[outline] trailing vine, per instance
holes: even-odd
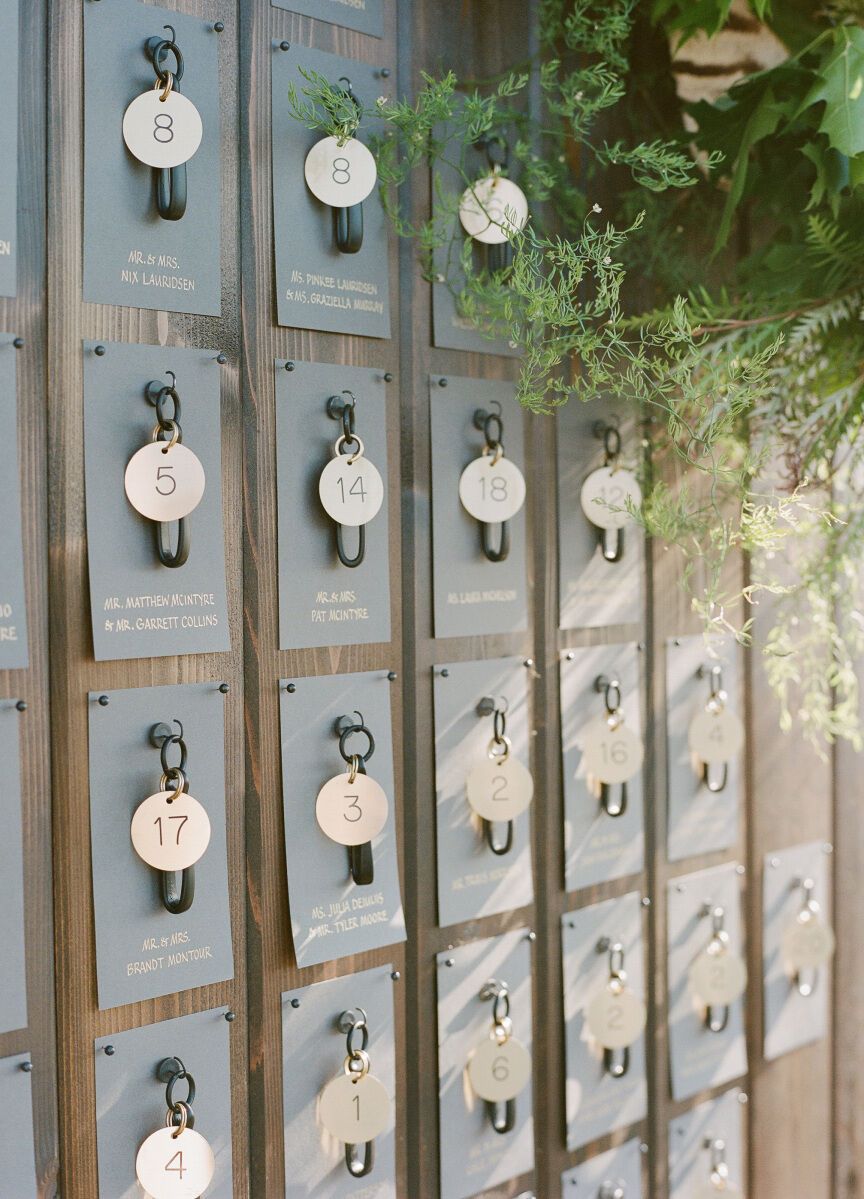
[[[859,573],[864,555],[864,191],[864,0],[754,0],[745,20],[738,0],[540,0],[539,56],[479,88],[463,88],[453,73],[427,77],[414,99],[380,100],[366,109],[311,72],[289,98],[298,121],[343,140],[361,127],[374,139],[383,201],[398,234],[416,241],[425,278],[451,288],[461,315],[490,337],[505,335],[520,356],[519,399],[538,414],[600,394],[625,401],[651,422],[655,465],[639,520],[681,554],[683,580],[707,629],[750,638],[749,606],[775,596],[764,652],[768,678],[781,700],[783,726],[797,725],[820,748],[839,736],[861,745],[855,659],[864,649]],[[470,239],[454,238],[460,196],[478,179],[476,146],[507,131],[509,168],[530,200],[531,220],[511,234],[512,262],[495,272],[474,256]],[[716,35],[730,19],[755,27],[765,21],[789,51],[782,62],[744,77],[713,103],[682,104],[675,95],[669,52],[684,55],[689,41]],[[400,199],[403,186],[417,169],[431,170],[435,183],[429,219],[412,223]],[[751,555],[747,587],[729,585],[726,565],[733,550]]]

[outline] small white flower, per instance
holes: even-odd
[[[602,212],[602,208],[599,204],[595,203],[592,207],[592,211],[598,214]]]
[[[605,265],[610,265],[612,261],[611,256],[608,256],[608,255],[604,257],[603,262]]]
[[[389,98],[386,96],[379,96],[376,102],[379,107],[383,107],[389,102]]]

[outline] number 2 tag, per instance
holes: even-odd
[[[129,151],[142,163],[155,168],[169,168],[177,166],[191,159],[199,148],[203,135],[203,123],[197,108],[188,98],[174,89],[163,99],[164,87],[157,82],[156,88],[139,95],[126,109],[123,120],[123,137]]]
[[[508,757],[503,760],[484,761],[473,768],[466,779],[466,795],[471,808],[482,818],[492,822],[513,820],[527,809],[533,797],[534,785],[532,776],[525,766],[516,758]]]
[[[383,829],[387,819],[389,807],[386,793],[376,781],[365,774],[357,773],[352,783],[349,772],[345,772],[328,780],[319,791],[316,802],[316,818],[320,828],[333,841],[346,846],[361,845],[374,839]]]
[[[480,522],[493,524],[509,520],[520,511],[525,501],[526,487],[522,473],[514,463],[505,457],[483,454],[465,467],[459,480],[459,494],[462,505],[470,515]]]
[[[307,185],[312,193],[323,203],[332,207],[350,207],[365,200],[374,189],[377,179],[377,165],[374,157],[367,147],[357,139],[351,137],[342,144],[334,137],[326,137],[317,142],[308,153],[304,165],[304,173]]]
[[[177,1128],[165,1127],[148,1136],[139,1149],[136,1159],[136,1174],[138,1181],[150,1199],[200,1199],[212,1181],[215,1171],[215,1158],[211,1147],[204,1137],[192,1129],[186,1128],[177,1135]]]
[[[176,521],[192,512],[201,501],[205,488],[204,469],[196,454],[181,443],[171,445],[161,441],[154,441],[135,452],[126,468],[124,482],[127,499],[140,514],[153,521],[166,522]]]
[[[130,832],[134,849],[140,858],[155,869],[167,872],[181,871],[195,864],[205,853],[211,837],[211,826],[207,812],[201,803],[185,792],[161,791],[143,800],[133,815]]]
[[[608,983],[589,1003],[585,1010],[585,1021],[589,1034],[603,1048],[613,1050],[629,1047],[637,1040],[645,1027],[647,1015],[645,1005],[639,997],[626,986],[615,987]]]
[[[641,489],[634,475],[627,469],[604,466],[591,472],[584,481],[580,494],[580,502],[584,513],[592,524],[602,529],[620,529],[632,521],[628,501],[638,510],[642,502]]]
[[[707,1006],[719,1006],[731,1004],[744,993],[747,983],[747,968],[742,958],[736,954],[728,951],[717,953],[707,949],[700,953],[691,966],[689,974],[690,987],[694,995]]]

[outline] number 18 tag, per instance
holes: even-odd
[[[141,1145],[136,1158],[136,1175],[139,1183],[150,1199],[200,1199],[212,1180],[215,1170],[215,1158],[211,1147],[204,1137],[189,1127],[180,1130],[169,1126],[152,1133]]]
[[[485,453],[468,464],[463,471],[459,483],[459,494],[461,503],[468,513],[478,521],[493,524],[509,520],[520,511],[525,501],[526,489],[525,481],[521,471],[513,462],[497,452]]]

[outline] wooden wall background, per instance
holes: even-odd
[[[31,666],[0,674],[0,696],[27,700],[21,724],[26,843],[29,1029],[0,1037],[0,1054],[32,1050],[40,1196],[91,1199],[97,1194],[92,1041],[94,1037],[226,1002],[237,1012],[232,1039],[235,1196],[274,1199],[283,1193],[279,995],[289,987],[391,961],[403,977],[396,989],[399,1076],[397,1166],[402,1199],[432,1199],[437,1193],[436,951],[523,924],[535,931],[536,1172],[488,1193],[487,1199],[526,1194],[557,1199],[561,1170],[634,1134],[646,1140],[646,1195],[665,1196],[668,1119],[691,1105],[670,1102],[666,1029],[664,884],[674,875],[733,858],[747,866],[745,897],[750,960],[748,1097],[749,1194],[760,1199],[859,1199],[864,1192],[863,912],[859,894],[864,848],[860,758],[843,746],[825,764],[780,731],[759,663],[759,640],[748,657],[746,810],[738,852],[666,863],[663,652],[666,637],[697,630],[676,582],[674,560],[657,546],[648,557],[645,620],[639,627],[561,634],[557,626],[555,422],[526,415],[532,605],[529,634],[435,640],[432,635],[428,373],[513,379],[516,365],[507,359],[431,348],[430,296],[412,245],[390,245],[399,284],[391,297],[394,327],[390,342],[282,329],[275,324],[269,127],[272,39],[336,51],[395,71],[400,93],[418,87],[422,68],[481,79],[529,56],[537,0],[387,0],[383,41],[271,8],[269,0],[163,0],[163,7],[225,22],[219,43],[222,86],[223,316],[217,320],[82,303],[82,15],[84,4],[111,0],[22,0],[19,298],[0,302],[3,328],[25,338],[18,358],[22,485]],[[83,500],[81,341],[83,337],[222,349],[223,484],[232,649],[228,654],[96,664],[90,648]],[[86,757],[88,690],[207,680],[227,681],[226,750],[235,981],[100,1013],[96,1005]],[[299,972],[291,952],[282,836],[278,678],[394,668],[394,742],[403,749],[397,779],[408,945]],[[392,641],[381,645],[287,652],[278,649],[273,361],[276,357],[371,366],[394,375],[388,390],[391,479],[402,478],[391,492]],[[432,685],[435,662],[522,654],[533,680],[534,860],[537,895],[533,907],[441,931],[436,924]],[[636,877],[569,895],[563,889],[558,661],[565,648],[625,637],[645,642],[648,729],[646,870]],[[572,1155],[564,1147],[564,1057],[559,920],[563,911],[639,887],[648,897],[650,1006],[649,1121]],[[761,1058],[761,863],[765,853],[815,838],[832,841],[837,933],[833,1037],[767,1064]],[[428,186],[416,178],[408,202],[418,217],[428,210]]]

